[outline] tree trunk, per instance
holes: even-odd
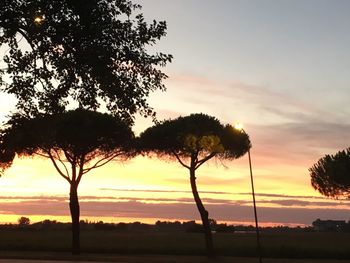
[[[70,191],[70,202],[69,204],[72,222],[72,254],[75,255],[79,255],[80,253],[80,227],[79,222],[80,214],[80,210],[78,198],[77,189],[78,186],[76,182],[71,182]]]
[[[207,210],[205,209],[203,204],[199,196],[196,185],[195,169],[191,167],[190,170],[190,180],[192,192],[199,212],[201,217],[202,222],[205,236],[206,247],[207,255],[209,258],[213,258],[215,256],[214,253],[213,243],[212,234],[209,221],[209,214]]]

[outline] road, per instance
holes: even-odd
[[[94,261],[92,258],[87,261],[71,260],[36,260],[32,259],[28,260],[20,259],[0,259],[0,263],[74,263],[78,262],[83,263],[103,263],[107,262],[126,263],[191,263],[211,263],[215,262],[226,263],[258,263],[258,260],[255,258],[236,258],[228,257],[220,258],[216,260],[209,260],[205,258],[201,257],[170,256],[118,256],[101,261]],[[350,260],[326,260],[304,259],[264,259],[262,263],[350,263]]]

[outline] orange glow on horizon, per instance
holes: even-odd
[[[140,156],[123,163],[112,162],[83,176],[78,191],[81,203],[96,202],[118,203],[143,204],[163,207],[167,205],[187,204],[194,215],[198,216],[191,191],[188,171],[175,161],[152,159]],[[64,204],[62,209],[59,216],[47,215],[5,214],[0,215],[0,222],[7,223],[16,223],[20,216],[28,216],[33,223],[47,219],[65,222],[70,222],[68,202],[69,196],[69,184],[56,172],[49,160],[40,158],[16,159],[13,165],[0,180],[1,196],[3,204],[11,202],[6,200],[6,196],[18,197],[21,202],[29,202],[32,196],[42,196],[45,203],[45,197],[49,196],[48,202],[56,197]],[[247,157],[243,156],[240,160],[231,161],[213,161],[203,165],[197,172],[197,185],[199,193],[205,205],[218,205],[230,202],[239,204],[244,201],[241,206],[250,210],[251,205],[250,182]],[[272,200],[258,194],[262,193],[268,194],[309,195],[316,195],[315,191],[307,183],[307,174],[301,167],[285,165],[280,163],[275,164],[274,169],[270,169],[256,165],[253,152],[253,167],[257,198],[258,210],[260,206],[278,208],[283,206],[276,204],[269,204],[264,200]],[[153,223],[159,220],[178,221],[189,221],[194,219],[172,218],[166,219],[158,218],[156,212],[152,218],[141,218],[135,214],[134,217],[110,216],[119,212],[119,210],[107,210],[98,216],[84,216],[84,209],[90,215],[96,215],[88,212],[89,206],[82,205],[82,220],[111,222],[115,223],[140,221],[146,223]],[[292,175],[305,173],[305,178],[301,179]],[[220,215],[210,213],[215,219]],[[21,206],[20,201],[15,201],[17,206]],[[225,220],[226,224],[232,220]],[[239,193],[248,193],[243,196]],[[281,171],[289,171],[282,174]],[[22,200],[21,196],[27,198]],[[284,179],[288,176],[289,180]]]

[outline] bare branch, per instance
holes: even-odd
[[[106,164],[111,161],[118,156],[124,153],[121,151],[110,155],[108,155],[103,158],[102,158],[99,160],[93,165],[87,168],[83,169],[83,173],[81,174],[84,174],[92,170],[93,169],[98,168]]]
[[[47,153],[49,154],[49,157],[57,171],[58,171],[60,175],[70,183],[71,183],[71,181],[69,177],[63,173],[59,167],[58,166],[54,158],[51,153],[52,152]]]
[[[175,155],[175,156],[178,161],[179,161],[181,165],[188,169],[190,169],[190,167],[183,162],[180,158],[178,154],[174,151],[171,152]]]
[[[42,157],[46,158],[50,158],[50,156],[48,155],[42,154],[44,153],[35,152],[34,154],[39,156]],[[44,152],[45,152],[42,148],[41,150]]]
[[[60,157],[59,151],[56,149],[54,149],[56,155],[56,159],[61,163],[64,168],[67,175],[69,178],[69,173],[68,169],[65,164],[65,161],[61,159],[63,158]]]
[[[203,164],[210,159],[214,157],[214,156],[218,153],[214,152],[210,154],[204,158],[198,161],[197,162],[196,167],[195,165],[195,169],[197,169]]]
[[[25,29],[19,27],[18,30],[19,33],[26,39],[28,44],[29,44],[33,51],[35,50],[35,49],[31,40],[27,34],[26,35]]]
[[[77,183],[79,184],[83,174],[84,174],[84,169],[83,169],[85,162],[85,154],[84,154],[79,158],[78,167],[79,165],[79,170],[77,179]]]
[[[64,154],[66,158],[69,163],[73,163],[74,161],[74,159],[67,151],[63,150]]]

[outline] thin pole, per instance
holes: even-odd
[[[257,213],[255,195],[254,184],[253,177],[251,160],[250,149],[248,149],[249,166],[250,170],[250,175],[252,192],[253,200],[254,211],[255,221],[256,232],[257,244],[258,255],[259,259],[259,263],[262,263],[261,249],[260,240],[260,236],[258,224],[258,220]]]

